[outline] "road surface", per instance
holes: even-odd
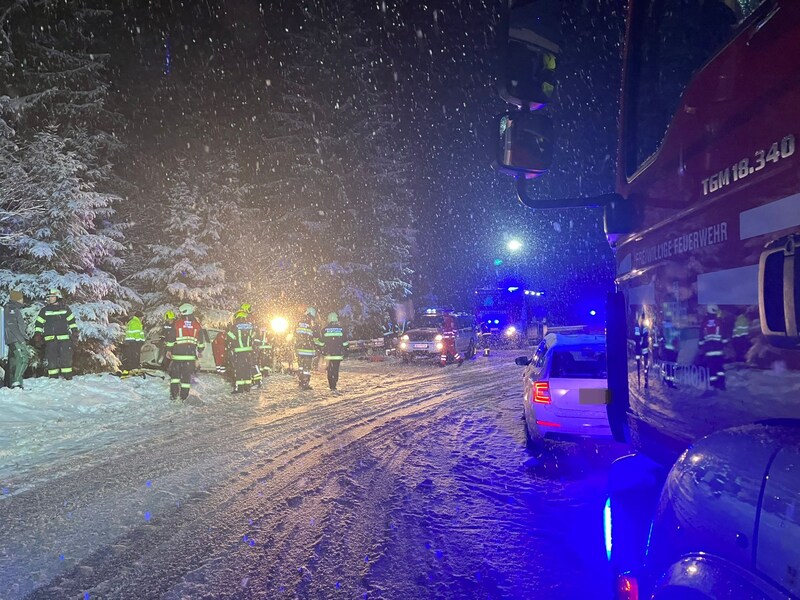
[[[191,407],[157,399],[158,410],[145,419],[124,406],[89,422],[72,435],[73,443],[38,441],[37,450],[13,460],[14,447],[3,456],[13,467],[2,471],[14,485],[0,496],[0,598],[61,599],[303,598],[398,599],[605,598],[608,585],[604,578],[601,522],[606,470],[618,448],[588,443],[553,443],[539,460],[525,452],[518,367],[513,364],[513,352],[467,362],[462,368],[350,360],[343,365],[338,396],[325,389],[323,373],[315,373],[312,392],[300,392],[290,376],[270,377],[261,391],[232,396],[214,374],[203,374]],[[115,383],[160,392],[164,382],[150,379]]]

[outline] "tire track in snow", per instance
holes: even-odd
[[[512,371],[491,363],[471,364],[459,369],[386,372],[386,365],[344,371],[343,382],[349,387],[343,396],[299,395],[288,381],[271,380],[256,404],[225,403],[203,409],[198,420],[202,430],[182,439],[143,439],[135,453],[118,452],[82,471],[75,482],[59,480],[28,493],[38,512],[14,502],[25,527],[45,528],[46,513],[58,506],[58,497],[74,493],[75,503],[102,519],[108,515],[111,491],[122,497],[149,475],[156,481],[173,478],[184,485],[176,492],[181,504],[163,512],[151,522],[118,531],[108,540],[93,540],[95,550],[30,598],[74,597],[89,588],[105,598],[160,597],[259,598],[326,597],[339,592],[345,597],[396,598],[453,597],[465,589],[493,589],[467,580],[472,574],[437,556],[435,549],[417,550],[418,540],[444,540],[455,531],[452,554],[456,555],[463,540],[479,539],[496,517],[484,505],[498,502],[490,484],[467,475],[464,467],[480,456],[480,438],[497,435],[490,424],[502,411],[490,404],[501,402]],[[435,482],[454,470],[452,489],[467,488],[467,497],[449,505],[422,485],[428,477]],[[443,573],[434,587],[442,595],[432,596],[424,573]],[[464,523],[452,523],[454,514],[471,510],[479,514]],[[404,564],[413,574],[386,568],[387,561]],[[521,475],[508,467],[501,477],[509,483]],[[419,460],[419,453],[437,450],[436,460]],[[481,419],[464,420],[470,411],[487,412]],[[508,446],[518,453],[521,433]],[[233,413],[221,414],[228,405]],[[481,468],[491,468],[489,458]]]

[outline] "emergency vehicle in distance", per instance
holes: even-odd
[[[616,291],[609,296],[607,315],[609,422],[616,439],[630,441],[636,452],[613,463],[604,515],[606,547],[614,574],[617,599],[800,598],[800,259],[800,157],[795,148],[800,125],[800,4],[797,0],[629,0],[628,8],[615,192],[596,198],[533,200],[529,193],[530,179],[546,172],[552,157],[552,125],[544,110],[553,93],[553,77],[563,5],[557,0],[510,2],[507,64],[502,96],[519,107],[503,116],[498,168],[516,174],[520,201],[535,209],[603,206],[606,235],[616,254]]]
[[[402,335],[397,346],[398,352],[403,361],[407,363],[417,359],[432,360],[441,366],[453,363],[462,364],[465,359],[472,358],[476,351],[477,343],[474,318],[469,313],[460,313],[448,308],[428,308],[421,312],[409,329]]]
[[[526,289],[520,284],[505,284],[497,287],[474,290],[474,312],[481,336],[488,336],[493,346],[510,346],[521,347],[542,339],[544,325],[542,304],[536,301],[545,296],[543,291]]]

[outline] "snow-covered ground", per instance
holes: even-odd
[[[284,598],[455,599],[488,598],[605,598],[608,585],[604,579],[601,522],[606,468],[619,449],[605,444],[552,443],[541,460],[534,460],[524,449],[519,372],[508,352],[465,363],[462,368],[348,361],[343,365],[339,396],[327,392],[324,373],[314,373],[314,390],[302,393],[288,376],[270,377],[261,391],[235,397],[215,374],[202,374],[187,404],[169,402],[166,381],[152,377],[121,380],[110,375],[79,376],[72,382],[26,381],[27,391],[0,391],[0,599]]]

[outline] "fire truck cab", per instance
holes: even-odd
[[[503,96],[520,107],[504,116],[498,166],[517,176],[520,200],[535,209],[586,206],[604,207],[606,234],[616,256],[616,292],[610,295],[607,311],[610,422],[616,438],[630,442],[635,452],[613,464],[604,516],[607,549],[620,599],[800,598],[800,259],[800,157],[795,148],[800,129],[800,3],[795,0],[631,0],[628,4],[615,192],[600,197],[537,201],[528,194],[531,179],[546,172],[552,153],[552,128],[546,114],[551,73],[529,68],[526,86],[508,82]],[[536,2],[511,3],[510,54],[548,65],[560,48],[549,38],[567,6],[552,0]],[[534,19],[537,4],[545,6],[548,19]]]

